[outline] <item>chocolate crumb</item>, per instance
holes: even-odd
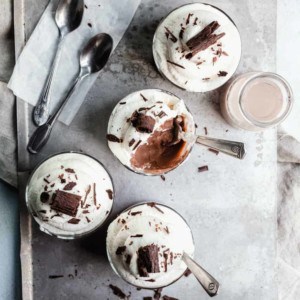
[[[113,191],[111,189],[107,189],[106,191],[110,200],[114,199],[113,198]]]
[[[67,172],[70,173],[75,173],[74,169],[70,168],[68,168],[64,170]]]
[[[204,78],[202,78],[203,81],[207,81],[211,79],[208,77]]]
[[[106,137],[108,141],[113,142],[122,143],[123,141],[123,140],[112,134],[107,134]]]
[[[40,200],[42,203],[46,203],[49,199],[50,197],[49,193],[45,192],[42,192],[40,196]]]
[[[68,223],[73,224],[78,224],[80,221],[80,219],[75,218],[70,218],[72,219],[68,220]]]
[[[126,246],[119,246],[116,251],[116,255],[122,255],[126,250]]]
[[[88,7],[85,3],[84,7],[87,9],[88,9]]]
[[[134,144],[135,140],[136,139],[132,138],[129,143],[129,147],[130,147]]]
[[[55,183],[54,183],[50,185],[51,188],[55,186]]]
[[[92,24],[91,23],[87,23],[87,25],[91,28],[92,28]]]
[[[152,133],[155,125],[155,119],[154,119],[150,116],[148,116],[143,113],[141,113],[137,111],[136,111],[132,114],[131,119],[131,123],[133,127],[135,127],[138,132],[145,133]]]
[[[63,190],[68,191],[73,189],[77,184],[74,182],[68,182],[70,183],[66,184],[64,188],[63,189]]]
[[[198,168],[198,172],[204,172],[209,170],[207,165],[199,167]]]
[[[160,176],[163,181],[167,180],[166,179],[164,175],[162,175]]]
[[[49,275],[49,277],[47,278],[51,279],[55,279],[64,277],[64,275]]]
[[[228,73],[225,71],[219,71],[219,73],[217,74],[219,77],[223,77],[227,76]]]
[[[162,300],[179,300],[176,298],[165,295],[162,297]]]
[[[111,284],[109,284],[109,286],[113,292],[113,294],[117,296],[121,299],[126,299],[127,297],[125,293],[118,287]]]
[[[64,174],[61,174],[57,177],[59,178],[61,183],[63,184],[66,183],[66,179],[64,179]]]
[[[148,100],[144,95],[140,93],[140,95],[146,103]]]
[[[219,153],[219,151],[215,149],[211,148],[208,148],[209,151],[215,153],[217,156]]]
[[[185,67],[181,65],[176,63],[169,60],[167,60],[167,62],[174,65],[183,69],[185,69]]]
[[[188,267],[184,273],[184,276],[187,277],[191,274],[191,272],[189,268]]]

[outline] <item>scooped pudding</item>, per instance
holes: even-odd
[[[62,153],[54,156],[48,159],[38,166],[29,180],[26,191],[26,200],[28,208],[39,225],[41,230],[49,234],[62,238],[70,239],[79,237],[92,231],[99,227],[107,217],[111,210],[113,202],[113,186],[109,175],[102,165],[97,161],[91,157],[80,153]]]
[[[155,62],[160,72],[168,79],[176,85],[188,91],[197,92],[206,92],[217,88],[225,83],[233,74],[238,66],[241,55],[241,41],[239,33],[234,23],[227,15],[217,8],[208,4],[198,3],[184,5],[178,8],[173,11],[161,22],[156,31],[153,42],[153,53]]]
[[[194,246],[192,234],[190,228],[181,216],[169,207],[152,202],[149,203],[139,204],[121,213],[110,225],[108,229],[107,240],[107,253],[112,266],[118,275],[131,284],[143,288],[156,288],[168,285],[180,278],[186,270],[186,266],[182,259],[183,251],[193,257],[194,250]]]
[[[122,164],[139,173],[151,175],[156,175],[165,173],[177,167],[187,156],[192,146],[194,137],[195,125],[192,116],[187,109],[183,100],[170,93],[156,89],[149,89],[136,92],[127,96],[118,103],[114,109],[109,120],[107,136],[109,147],[116,157],[120,160]]]

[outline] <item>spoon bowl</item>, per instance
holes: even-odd
[[[110,35],[104,33],[100,33],[89,40],[87,44],[83,49],[80,56],[80,63],[81,69],[85,69],[91,74],[100,71],[104,67],[107,62],[113,47],[113,41]]]
[[[78,28],[81,23],[83,15],[84,7],[84,1],[82,0],[61,0],[58,5],[55,16],[55,21],[62,37]]]

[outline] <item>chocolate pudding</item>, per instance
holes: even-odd
[[[172,94],[156,89],[149,89],[136,92],[128,96],[120,101],[115,108],[109,120],[107,137],[109,146],[111,150],[120,161],[126,166],[139,173],[151,175],[157,175],[165,173],[177,167],[188,155],[194,141],[194,135],[195,127],[193,119],[182,100]]]

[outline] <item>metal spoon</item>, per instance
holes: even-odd
[[[93,73],[99,72],[105,65],[109,57],[112,50],[113,45],[113,41],[110,35],[104,33],[100,33],[92,38],[83,49],[80,56],[80,71],[77,77],[69,91],[66,97],[62,102],[60,106],[57,110],[54,115],[51,116],[45,124],[37,128],[30,139],[29,143],[27,148],[30,153],[35,154],[45,145],[49,138],[50,134],[55,122],[59,116],[68,101],[72,95],[76,90],[83,79],[87,76]]]
[[[240,159],[244,159],[244,158],[246,154],[245,150],[244,143],[240,142],[226,140],[214,138],[212,138],[204,136],[198,136],[198,135],[194,137],[194,141],[197,143],[218,151],[234,157]],[[177,118],[174,123],[175,132],[174,135],[174,141],[170,143],[173,145],[178,143],[182,140],[185,140],[185,134],[182,129],[182,126],[180,125],[182,121],[181,117],[177,117]]]
[[[62,46],[63,41],[67,34],[68,34],[76,29],[80,26],[83,15],[84,9],[84,4],[83,0],[60,0],[56,12],[55,17],[55,21],[59,31],[59,39],[54,60],[53,61],[51,66],[50,71],[38,102],[33,111],[33,119],[34,123],[38,126],[45,124],[49,116],[49,109],[50,99],[49,94],[53,77],[57,67],[61,52]]]
[[[216,296],[219,288],[219,282],[205,270],[192,259],[187,253],[183,252],[183,254],[182,259],[186,265],[196,278],[210,297]]]

